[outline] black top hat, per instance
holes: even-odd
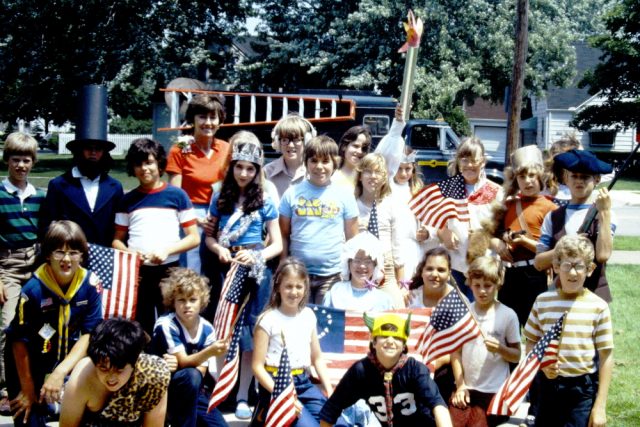
[[[611,165],[603,161],[598,159],[595,155],[588,151],[574,149],[558,155],[554,157],[554,163],[557,163],[561,167],[569,171],[593,175],[598,175],[611,173],[613,169]]]
[[[95,85],[82,86],[79,97],[78,110],[78,119],[76,125],[75,139],[66,144],[67,149],[73,152],[90,143],[96,143],[102,145],[106,151],[110,151],[115,148],[115,144],[107,140],[107,92],[105,86]]]

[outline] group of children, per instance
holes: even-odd
[[[0,299],[8,344],[5,349],[6,381],[16,424],[43,425],[54,404],[62,400],[61,425],[161,425],[165,418],[173,425],[226,425],[218,410],[207,411],[208,397],[229,346],[229,335],[221,335],[220,310],[234,282],[242,281],[240,304],[246,309],[245,324],[239,341],[241,356],[236,414],[258,426],[265,422],[281,353],[287,348],[297,397],[298,425],[497,425],[503,419],[485,416],[489,402],[521,357],[520,325],[529,350],[563,313],[567,315],[557,363],[545,368],[532,387],[530,422],[539,425],[605,425],[607,392],[611,377],[613,344],[604,264],[610,255],[615,220],[607,190],[595,190],[600,175],[611,170],[587,151],[573,150],[557,155],[554,162],[562,166],[571,201],[559,209],[543,195],[548,180],[539,150],[533,146],[517,150],[505,188],[507,199],[484,226],[485,247],[467,260],[466,284],[472,292],[468,302],[483,334],[435,363],[435,382],[425,365],[406,355],[409,321],[397,314],[382,314],[370,319],[371,342],[369,355],[349,369],[334,391],[323,360],[314,315],[307,302],[372,313],[403,307],[432,309],[451,292],[460,292],[453,278],[451,251],[437,243],[440,231],[421,225],[406,207],[408,199],[420,189],[414,154],[396,141],[383,141],[381,152],[366,154],[367,132],[357,132],[340,147],[327,136],[316,136],[311,123],[291,115],[278,122],[274,143],[284,155],[266,168],[261,144],[251,132],[239,132],[231,138],[227,172],[220,190],[213,195],[206,220],[212,225],[201,238],[191,203],[185,192],[161,180],[167,162],[163,146],[150,139],[135,140],[127,154],[128,170],[141,184],[124,196],[117,213],[113,248],[138,252],[145,262],[140,271],[136,324],[120,320],[101,323],[100,279],[82,266],[89,252],[82,230],[72,221],[53,222],[41,242],[39,265],[27,283],[16,287],[10,279],[35,262],[38,227],[28,216],[37,210],[43,195],[26,181],[36,157],[30,140],[11,135],[4,147],[10,174],[0,193],[3,254],[0,260]],[[178,255],[201,244],[201,254],[212,254],[217,263],[206,278],[179,266]],[[589,238],[577,235],[594,193],[598,218],[586,231]],[[255,412],[248,405],[252,376],[259,387]],[[554,269],[558,281],[547,291],[546,268]],[[462,159],[460,165],[479,165],[485,159]],[[332,179],[342,161],[341,184]],[[320,385],[311,379],[311,367]],[[271,187],[264,179],[273,176]]]

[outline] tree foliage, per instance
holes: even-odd
[[[589,86],[589,93],[593,95],[600,93],[606,99],[603,104],[590,106],[581,111],[576,115],[573,124],[579,128],[585,130],[594,127],[602,127],[613,126],[619,128],[639,127],[640,121],[640,3],[636,0],[623,0],[608,14],[605,20],[607,33],[591,39],[591,44],[602,51],[601,63],[597,65],[595,69],[586,73],[580,84],[583,87]]]
[[[227,0],[210,1],[188,0],[157,0],[152,2],[139,0],[107,1],[91,0],[0,0],[3,12],[0,17],[0,91],[4,95],[0,107],[0,119],[8,121],[41,117],[58,124],[75,117],[76,94],[81,85],[93,83],[107,84],[110,95],[109,106],[115,114],[131,115],[138,118],[149,118],[152,95],[170,80],[178,76],[198,77],[206,67],[214,71],[213,78],[223,81],[228,70],[230,40],[246,17],[246,2]]]
[[[513,62],[515,5],[514,0],[422,0],[410,2],[398,0],[318,0],[314,2],[291,0],[256,0],[256,7],[264,24],[258,28],[260,41],[256,45],[261,57],[242,68],[244,87],[253,89],[340,88],[366,89],[393,96],[399,96],[405,57],[397,52],[405,37],[402,25],[409,7],[423,20],[425,29],[420,48],[418,67],[415,83],[414,115],[434,118],[462,104],[462,99],[471,100],[478,96],[496,101],[503,99],[505,87],[510,83]],[[561,86],[573,79],[575,56],[571,43],[576,39],[599,31],[596,10],[601,10],[608,0],[531,0],[529,46],[525,85],[528,93],[538,93],[552,84]]]

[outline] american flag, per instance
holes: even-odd
[[[457,219],[462,222],[469,222],[468,200],[467,202],[464,178],[459,174],[437,183],[426,186],[413,196],[409,203],[410,209],[421,223],[425,225],[440,229],[444,227],[449,219]]]
[[[370,213],[368,225],[367,230],[377,238],[380,238],[379,234],[379,230],[377,210],[377,205],[375,200],[374,200]]]
[[[309,305],[317,316],[317,332],[324,359],[327,365],[330,381],[334,386],[338,384],[344,374],[352,364],[366,356],[369,352],[370,332],[364,323],[363,312],[352,310],[347,311],[321,306]],[[408,309],[394,310],[393,312],[406,316],[411,312],[411,331],[408,341],[409,354],[419,360],[422,360],[417,351],[418,338],[429,322],[430,308]],[[381,313],[367,312],[369,316],[375,317]]]
[[[281,355],[277,372],[274,378],[274,388],[271,396],[271,400],[265,423],[265,427],[287,427],[297,419],[295,404],[296,400],[296,394],[291,374],[291,369],[289,357],[286,347],[284,347]]]
[[[101,278],[102,285],[102,302],[104,318],[121,317],[135,320],[139,271],[141,260],[138,254],[105,247],[94,244],[89,244],[89,251],[88,268]]]
[[[518,365],[500,388],[493,398],[487,410],[487,414],[504,415],[511,415],[515,413],[526,394],[532,381],[539,369],[557,362],[560,338],[562,333],[563,325],[566,316],[565,312],[556,322],[543,336],[535,345],[527,355]]]
[[[444,297],[436,306],[433,311],[430,322],[419,339],[418,348],[424,362],[428,366],[432,366],[433,362],[440,357],[454,352],[464,344],[481,334],[479,326],[459,294],[454,290]]]
[[[209,412],[220,404],[230,393],[234,387],[238,377],[240,353],[239,343],[245,319],[245,308],[239,315],[238,320],[234,328],[228,351],[217,382],[211,395],[208,407]]]
[[[243,301],[248,292],[245,288],[244,284],[248,276],[250,269],[245,266],[233,263],[225,278],[221,294],[222,298],[216,310],[214,318],[214,328],[217,334],[217,339],[227,339],[231,331],[232,326],[237,318],[241,301]]]

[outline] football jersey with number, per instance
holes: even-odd
[[[393,400],[393,426],[435,426],[432,410],[437,405],[447,406],[440,394],[425,365],[410,357],[405,365],[393,374],[392,382]],[[363,399],[383,426],[387,425],[388,417],[385,399],[385,388],[382,374],[378,369],[368,358],[364,358],[352,365],[343,377],[331,396],[325,404],[320,415],[321,419],[331,424],[335,424],[343,409],[347,408],[360,399]]]

